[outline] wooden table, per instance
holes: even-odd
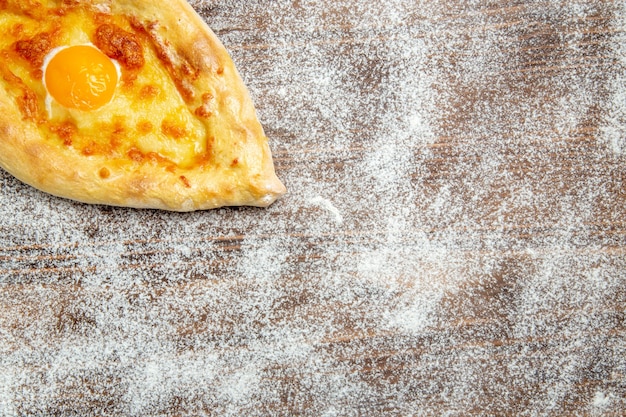
[[[271,143],[277,171],[290,193],[267,210],[247,208],[184,214],[88,206],[50,197],[0,173],[0,416],[457,416],[480,415],[621,416],[626,414],[626,12],[624,2],[601,0],[525,1],[396,0],[380,2],[346,0],[210,1],[191,2],[226,44],[249,87]]]

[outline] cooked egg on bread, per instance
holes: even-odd
[[[185,0],[77,0],[27,1],[9,0],[0,3],[0,86],[7,94],[0,97],[0,166],[23,181],[49,193],[83,202],[184,211],[207,209],[228,205],[252,205],[266,207],[286,191],[275,173],[267,138],[257,117],[251,98],[227,51],[210,29]]]
[[[190,166],[207,157],[207,136],[210,126],[206,117],[204,121],[190,110],[175,83],[159,62],[158,51],[143,47],[133,32],[130,22],[123,19],[97,21],[80,11],[73,11],[58,17],[56,23],[26,37],[22,35],[27,25],[16,21],[11,30],[19,33],[22,40],[16,41],[12,47],[19,57],[11,68],[23,80],[36,96],[40,117],[50,120],[52,133],[58,137],[60,144],[72,146],[86,155],[105,153],[120,157],[140,159],[149,156],[177,166]],[[27,62],[29,69],[22,66]]]
[[[114,96],[121,73],[120,66],[116,61],[109,58],[92,44],[81,44],[54,48],[45,58],[42,70],[43,74],[43,84],[48,94],[46,98],[46,108],[51,114],[52,100],[67,108],[73,108],[86,111],[98,109],[110,102]]]

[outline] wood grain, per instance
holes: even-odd
[[[268,210],[244,208],[180,214],[86,206],[45,196],[2,173],[0,199],[5,218],[0,224],[0,398],[0,414],[26,416],[186,416],[205,415],[340,416],[485,415],[623,416],[626,411],[626,172],[625,116],[611,103],[624,98],[624,6],[616,1],[402,1],[373,3],[353,1],[282,1],[192,2],[230,50],[251,91],[272,146],[276,168],[291,193]],[[612,147],[606,129],[612,117],[622,137]],[[331,200],[341,217],[314,202],[319,195]],[[397,151],[376,157],[379,148],[387,144]],[[160,376],[144,379],[151,366]],[[415,126],[425,119],[428,129]]]

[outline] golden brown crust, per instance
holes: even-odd
[[[160,122],[124,114],[115,114],[101,127],[95,124],[91,131],[103,136],[96,138],[81,134],[81,118],[48,121],[44,104],[45,92],[35,81],[38,66],[47,52],[63,43],[63,34],[58,34],[53,26],[44,24],[21,39],[27,43],[6,45],[0,64],[0,85],[7,93],[0,96],[0,166],[23,181],[49,193],[88,203],[184,211],[207,209],[230,205],[268,206],[286,190],[275,174],[267,139],[257,118],[251,99],[228,53],[206,24],[184,0],[59,1],[54,13],[61,16],[79,8],[94,18],[84,26],[90,40],[108,55],[121,62],[123,86],[137,115],[153,104],[162,112],[173,107],[175,97],[186,110],[176,116],[164,114]],[[171,89],[157,81],[146,85],[142,71],[156,63],[174,84]],[[0,13],[18,13],[19,2],[0,2]],[[196,147],[195,157],[177,159],[176,149],[190,149]],[[4,59],[14,53],[23,69],[9,67]],[[141,145],[145,137],[162,137],[163,144]],[[32,2],[29,14],[46,15],[38,2]],[[151,65],[144,63],[143,52],[151,60]],[[191,126],[198,126],[198,132],[192,131]]]

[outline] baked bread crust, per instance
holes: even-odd
[[[18,79],[3,66],[0,84],[8,93],[0,96],[0,166],[22,181],[50,194],[86,203],[180,211],[188,211],[245,205],[266,207],[287,191],[275,174],[267,138],[258,119],[251,99],[227,51],[209,27],[185,0],[105,0],[89,1],[58,1],[60,7],[84,9],[102,19],[122,15],[158,58],[162,67],[171,77],[189,110],[206,128],[203,153],[191,163],[173,163],[153,152],[131,152],[125,147],[123,153],[109,151],[85,153],[85,149],[66,145],[57,137],[51,138],[44,111],[40,109],[46,98],[20,87]],[[11,13],[11,1],[0,2],[0,13]],[[29,99],[39,104],[39,109],[29,104]]]

